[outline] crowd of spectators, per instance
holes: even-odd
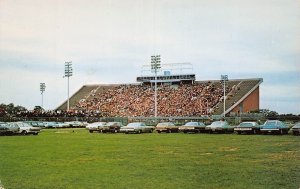
[[[87,97],[80,100],[68,111],[63,110],[39,111],[33,110],[31,111],[24,108],[14,108],[13,111],[9,111],[5,106],[0,106],[0,117],[8,116],[25,117],[99,117],[152,117],[155,115],[154,98],[154,86],[148,85],[121,85],[104,91],[98,92],[95,90],[91,91]],[[213,114],[219,102],[223,102],[223,90],[222,86],[215,83],[206,82],[208,83],[181,84],[175,85],[158,85],[157,96],[157,116],[164,117],[184,117],[208,115]],[[235,91],[240,90],[235,86],[231,89],[227,88],[226,93],[230,92],[228,96],[234,95]]]
[[[102,113],[98,111],[88,110],[72,110],[68,111],[64,110],[53,110],[43,111],[25,110],[21,110],[13,112],[9,112],[0,109],[0,117],[15,117],[24,118],[43,117],[45,118],[50,117],[48,118],[55,117],[100,117],[107,116]]]
[[[149,85],[121,85],[100,93],[96,91],[92,91],[88,98],[80,100],[72,109],[75,110],[98,111],[104,113],[108,116],[115,117],[149,117],[154,116],[155,112],[154,103],[154,87]],[[209,82],[207,83],[184,84],[174,85],[159,85],[157,92],[157,115],[162,117],[179,116],[195,116],[208,115],[212,114],[216,105],[223,100],[223,89],[221,85],[215,86],[215,84]]]
[[[70,111],[60,110],[50,110],[48,111],[23,111],[17,112],[16,117],[25,117],[23,118],[30,117],[81,117],[98,116],[102,116],[98,111],[82,110],[74,110]]]

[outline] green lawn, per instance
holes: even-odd
[[[298,189],[300,182],[300,137],[289,135],[281,136],[259,135],[181,134],[159,134],[155,133],[149,134],[107,134],[89,133],[83,129],[73,131],[70,129],[63,129],[59,130],[45,130],[37,136],[0,136],[0,180],[5,189],[16,188],[24,189],[33,188],[41,189],[46,188],[52,189],[57,188],[126,188],[130,189],[137,188],[151,188],[155,189],[166,188],[177,189],[202,188],[248,188],[289,188]]]

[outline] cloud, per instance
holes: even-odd
[[[281,103],[287,94],[278,91],[274,94],[268,92],[282,87],[284,83],[299,83],[300,39],[300,11],[299,2],[292,0],[283,1],[271,0],[262,1],[258,0],[247,1],[233,0],[222,1],[216,0],[194,0],[184,1],[178,0],[150,1],[128,0],[110,1],[104,0],[88,2],[81,0],[48,1],[24,0],[20,1],[1,1],[0,22],[0,72],[2,91],[1,100],[27,103],[31,107],[39,101],[38,87],[40,82],[45,81],[48,87],[45,94],[49,101],[48,108],[53,108],[66,99],[64,92],[66,83],[62,78],[65,61],[72,61],[74,66],[74,74],[71,87],[74,92],[84,84],[89,83],[125,83],[135,82],[135,78],[141,74],[140,70],[142,65],[150,64],[150,56],[154,54],[161,54],[163,63],[189,62],[193,64],[195,73],[198,80],[219,79],[221,74],[227,74],[232,78],[263,77],[264,81],[262,87],[262,98],[266,106],[272,107],[272,103],[278,99]],[[35,96],[27,102],[14,86],[20,86],[27,96]],[[287,100],[299,102],[296,97],[288,95]],[[24,87],[24,82],[31,83],[27,90]],[[13,73],[21,77],[11,78]],[[13,80],[11,85],[6,84],[8,80]],[[300,112],[294,106],[293,112]],[[283,102],[280,107],[288,107]],[[287,85],[294,91],[293,86]]]

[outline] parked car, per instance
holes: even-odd
[[[47,128],[56,128],[57,126],[57,122],[44,122],[44,127]]]
[[[202,122],[188,122],[184,125],[179,127],[179,131],[181,132],[188,133],[197,133],[204,132],[205,130],[205,124]]]
[[[139,134],[143,132],[145,133],[147,132],[152,133],[155,128],[151,126],[145,126],[147,125],[143,122],[131,122],[133,123],[129,123],[128,125],[121,128],[120,131],[121,132],[128,134],[129,133],[137,133]]]
[[[267,120],[261,127],[260,131],[264,134],[271,133],[284,134],[288,134],[289,128],[290,127],[288,127],[282,122],[278,120]]]
[[[90,133],[97,132],[101,132],[102,128],[106,123],[107,122],[93,122],[95,123],[91,123],[86,126],[86,129],[89,130]]]
[[[233,133],[234,131],[234,127],[230,126],[227,121],[214,121],[212,124],[207,126],[206,129],[209,133],[215,133],[213,132],[220,133]]]
[[[65,128],[69,127],[69,124],[64,122],[44,122],[44,127],[49,128]]]
[[[24,122],[29,124],[34,127],[45,127],[45,122],[41,121],[24,121]]]
[[[70,126],[68,127],[85,127],[89,124],[86,122],[76,121],[73,121],[69,122],[64,122]]]
[[[155,130],[159,133],[163,132],[170,133],[178,133],[179,129],[179,127],[174,125],[174,123],[170,122],[161,122],[160,124],[159,122],[155,128]]]
[[[57,128],[68,128],[69,126],[69,124],[64,122],[56,122]]]
[[[300,135],[300,123],[298,123],[291,128],[292,130],[293,135]]]
[[[0,125],[0,135],[4,135],[8,133],[9,131],[9,129],[7,123],[1,122]]]
[[[6,123],[5,126],[7,128],[5,134],[8,135],[18,134],[20,129],[18,125],[14,122],[8,122],[10,123]]]
[[[29,123],[20,122],[16,122],[16,123],[19,127],[19,134],[25,135],[29,134],[38,135],[38,134],[41,130],[42,129],[38,127],[34,127],[28,124]]]
[[[120,132],[120,128],[125,126],[120,122],[109,122],[103,126],[101,132],[104,133],[110,132],[115,133]]]
[[[247,134],[251,133],[256,134],[260,132],[260,127],[258,123],[254,122],[243,122],[238,125],[238,126],[234,128],[234,131],[239,134],[243,133],[247,133]]]

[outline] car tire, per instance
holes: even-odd
[[[91,130],[88,132],[93,133],[93,131]]]
[[[281,129],[280,128],[279,134],[282,135],[284,134],[284,131]]]
[[[115,128],[114,133],[118,133],[118,130],[116,129]]]
[[[24,130],[20,133],[23,135],[27,135],[27,131]]]
[[[33,133],[33,135],[38,135],[38,133]]]
[[[160,129],[159,131],[158,129],[157,133],[161,133]]]

